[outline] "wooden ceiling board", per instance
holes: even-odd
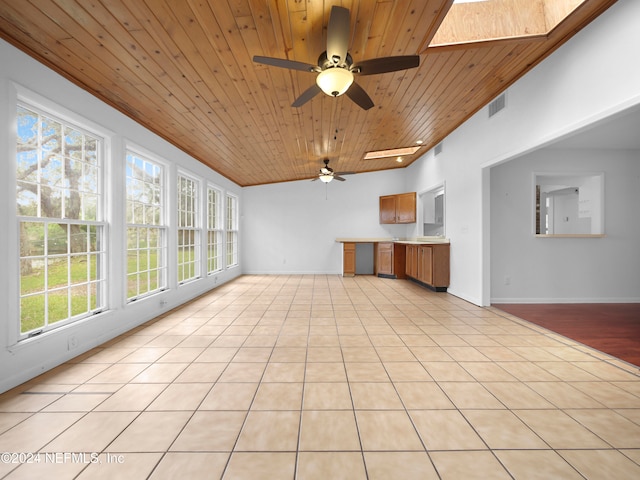
[[[539,30],[543,5],[550,24],[555,24],[564,11],[570,15],[547,33],[535,36],[429,47],[454,0],[187,0],[180,2],[166,0],[5,0],[0,2],[0,36],[229,179],[243,186],[313,178],[326,157],[337,171],[363,172],[406,167],[447,135],[616,1],[614,0],[564,0],[561,6],[540,0],[513,24],[518,31]],[[315,82],[315,74],[256,64],[251,60],[255,54],[315,64],[326,47],[327,24],[333,4],[350,9],[350,48],[354,62],[385,56],[421,54],[421,65],[416,69],[355,78],[376,104],[368,112],[361,109],[346,96],[331,98],[321,93],[300,108],[291,108],[291,103]],[[424,147],[400,164],[391,159],[362,160],[366,151],[411,146],[420,138]],[[510,27],[501,19],[489,31],[505,32]],[[510,0],[514,5],[525,0]]]

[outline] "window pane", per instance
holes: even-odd
[[[38,216],[38,189],[37,185],[25,182],[17,181],[17,214],[23,216]]]
[[[48,323],[51,324],[65,319],[70,317],[69,308],[69,302],[68,289],[65,288],[60,290],[56,290],[48,294],[48,307],[47,311]]]
[[[44,262],[42,258],[29,258],[27,259],[22,259],[20,263],[21,273],[21,278],[20,276],[21,283],[20,287],[21,295],[24,295],[37,292],[43,292],[45,289]]]
[[[49,258],[47,265],[47,286],[49,289],[67,285],[69,281],[69,272],[67,258],[65,255],[57,258]]]
[[[37,222],[21,222],[20,226],[21,242],[21,257],[30,256],[41,256],[45,254],[44,243],[44,224]]]
[[[88,252],[88,237],[85,225],[70,224],[69,226],[70,232],[71,252],[75,253]]]
[[[68,250],[67,242],[68,236],[68,225],[52,223],[48,224],[47,245],[47,252],[49,255],[56,254],[66,254]]]
[[[70,288],[69,290],[71,297],[71,316],[79,315],[88,311],[88,284],[83,284],[83,285]]]
[[[89,287],[89,307],[90,311],[95,310],[98,308],[100,296],[99,293],[99,285],[94,283],[92,283]]]
[[[71,256],[70,270],[71,284],[87,283],[89,279],[87,255],[83,256]]]
[[[61,142],[62,126],[60,123],[45,117],[41,117],[42,141],[42,151],[49,153],[61,153],[62,140]]]
[[[24,333],[44,327],[46,315],[45,310],[45,294],[37,295],[22,297],[20,302],[21,324],[20,329],[21,333]]]
[[[97,211],[98,207],[98,196],[96,195],[88,194],[84,193],[82,197],[82,210],[81,214],[80,219],[87,221],[97,221],[98,219]]]
[[[98,166],[98,143],[96,139],[89,137],[85,137],[85,148],[84,153],[85,161],[91,165]]]
[[[101,243],[100,241],[102,233],[102,228],[95,226],[90,226],[88,230],[88,235],[90,251],[97,252],[101,250]]]
[[[52,218],[62,218],[62,190],[44,185],[40,187],[40,204],[41,212],[37,216]]]
[[[89,273],[90,277],[89,277],[91,281],[97,281],[99,278],[99,255],[94,254],[88,256],[89,266]]]
[[[138,294],[137,273],[129,273],[127,276],[127,286],[128,298],[131,298],[137,296]]]
[[[37,174],[38,170],[38,160],[37,151],[32,149],[28,146],[25,146],[26,151],[18,152],[17,159],[17,179],[36,183],[38,178]]]

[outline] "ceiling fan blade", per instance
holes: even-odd
[[[317,70],[317,66],[301,62],[294,61],[286,59],[282,59],[269,57],[259,56],[254,56],[253,59],[254,62],[277,67],[303,71],[308,72],[313,72]]]
[[[319,180],[319,177],[314,177],[316,178],[311,179],[311,181],[315,181]]]
[[[338,175],[342,176],[349,175],[353,175],[357,172],[346,171],[348,172],[335,172],[334,175]]]
[[[360,75],[370,75],[391,72],[418,67],[420,62],[420,55],[409,55],[407,56],[397,56],[376,58],[362,61],[355,65],[352,69]]]
[[[334,174],[333,177],[333,179],[340,181],[344,181],[347,180],[339,176]]]
[[[350,11],[346,8],[337,6],[333,6],[331,12],[327,29],[327,58],[333,63],[340,65],[344,64],[346,59],[349,42],[350,24]],[[337,56],[339,60],[334,60]]]
[[[353,101],[363,109],[367,110],[373,107],[375,105],[371,99],[361,86],[354,81],[346,92],[346,95]]]
[[[322,91],[315,83],[306,90],[293,102],[292,107],[299,107],[306,103],[310,100],[316,95]]]

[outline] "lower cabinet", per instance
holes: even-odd
[[[355,276],[356,264],[356,244],[348,242],[349,243],[343,243],[343,276]]]
[[[438,291],[445,291],[449,285],[449,264],[450,244],[430,244],[428,245],[407,245],[406,264],[405,268],[407,276]]]
[[[375,266],[374,271],[376,275],[381,276],[395,278],[405,278],[405,246],[390,242],[381,242],[375,244],[374,248],[375,250]]]
[[[377,274],[388,275],[393,275],[394,271],[393,266],[393,243],[377,243],[376,262],[376,266]]]

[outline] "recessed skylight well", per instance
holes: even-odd
[[[538,37],[542,39],[576,9],[588,0],[539,0],[533,1],[517,0],[454,0],[453,4],[430,43],[430,48],[441,47],[478,42],[501,41],[512,38],[529,38]]]
[[[379,158],[395,157],[411,155],[418,151],[422,147],[418,146],[413,146],[411,147],[407,147],[385,150],[367,152],[364,157],[364,160],[378,159]]]

